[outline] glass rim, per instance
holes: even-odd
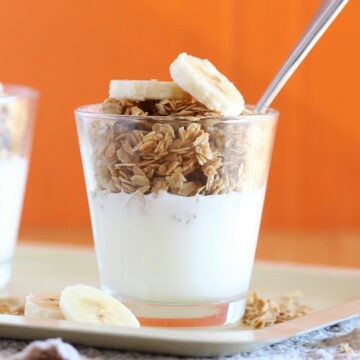
[[[10,100],[14,98],[24,97],[27,98],[36,98],[39,96],[39,92],[33,88],[28,86],[17,84],[3,83],[4,89],[5,94],[0,95],[0,101],[6,100]]]
[[[167,115],[169,116],[154,116],[150,115],[148,116],[128,115],[108,114],[100,113],[99,110],[101,104],[97,103],[98,104],[93,104],[85,105],[78,107],[74,110],[75,115],[81,117],[102,119],[109,120],[120,120],[135,121],[133,122],[148,120],[148,121],[155,120],[163,120],[169,119],[173,120],[177,119],[179,120],[192,122],[195,121],[188,116]],[[232,116],[206,116],[202,117],[197,121],[212,120],[220,120],[227,123],[234,122],[259,122],[272,119],[276,121],[279,115],[279,111],[272,108],[267,108],[265,113],[257,114],[247,114]],[[246,109],[253,109],[256,107],[253,105],[246,105]],[[93,111],[96,109],[98,111]]]

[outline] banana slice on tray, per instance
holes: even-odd
[[[174,62],[170,65],[170,73],[173,80],[184,90],[190,94],[209,109],[222,113],[225,116],[233,116],[238,115],[243,111],[245,106],[243,97],[234,85],[222,74],[218,71],[214,65],[207,60],[203,60],[185,53],[181,53]]]
[[[178,85],[174,82],[161,81],[155,80],[111,80],[110,85],[110,90],[109,92],[110,98],[121,99],[125,99],[137,101],[172,99],[191,99],[191,95],[186,92]]]
[[[65,319],[62,311],[59,305],[59,294],[36,294],[30,293],[26,298],[24,313],[24,316],[28,318],[36,318],[59,319]]]
[[[106,324],[136,327],[141,327],[137,319],[127,307],[107,293],[92,287],[84,285],[73,285],[65,288],[62,292],[60,298],[60,306],[67,321],[68,320],[97,324]]]

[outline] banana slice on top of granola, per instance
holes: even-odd
[[[182,89],[190,94],[209,109],[221,113],[225,116],[233,116],[241,114],[245,107],[244,99],[233,83],[228,80],[224,75],[220,73],[212,63],[205,59],[203,60],[185,53],[181,53],[174,62],[170,65],[170,72],[173,79]]]
[[[117,99],[124,99],[134,101],[159,100],[168,99],[191,99],[191,95],[182,89],[179,85],[174,82],[166,81],[159,81],[154,79],[152,80],[111,80],[110,85],[110,90],[109,92],[110,98]]]

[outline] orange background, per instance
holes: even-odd
[[[73,113],[73,109],[82,104],[99,102],[107,97],[109,81],[116,78],[169,80],[169,65],[181,51],[185,51],[193,55],[209,59],[238,86],[248,103],[256,102],[298,38],[320,1],[308,0],[276,1],[272,0],[174,1],[62,0],[3,1],[0,14],[0,81],[31,85],[41,92],[28,184],[23,213],[23,226],[72,227],[90,224],[90,220]],[[271,169],[263,222],[265,228],[298,228],[355,229],[360,226],[360,124],[358,112],[360,80],[360,20],[360,1],[352,0],[346,7],[282,91],[273,104],[281,113]]]

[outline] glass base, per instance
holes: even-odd
[[[242,298],[235,301],[212,304],[178,305],[171,304],[145,303],[122,299],[122,301],[136,316],[142,326],[166,327],[179,328],[201,327],[220,326],[233,324],[239,321],[242,317],[245,311],[246,299]]]
[[[4,288],[8,283],[10,279],[11,273],[11,262],[10,260],[0,261],[0,289]]]

